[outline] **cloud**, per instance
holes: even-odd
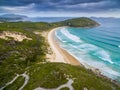
[[[80,7],[86,8],[89,7],[87,8],[92,7],[101,7],[109,3],[109,1],[99,1],[101,2],[97,2],[85,3],[79,4]]]
[[[35,5],[36,4],[32,3],[31,4],[24,6],[1,6],[0,9],[7,12],[13,12],[14,13],[19,12],[23,12],[29,10],[34,9]]]
[[[48,14],[55,15],[52,13],[58,14],[56,13],[61,13],[60,16],[61,14],[66,15],[64,14],[69,13],[68,15],[72,14],[74,13],[78,15],[78,13],[95,13],[93,14],[98,13],[103,13],[107,12],[112,13],[114,10],[114,13],[119,11],[120,7],[120,0],[10,0],[12,1],[8,0],[0,0],[0,13],[20,13],[24,14],[29,15],[34,13],[34,15],[40,14],[42,15],[44,14],[42,13],[50,15]],[[38,14],[35,14],[36,13]]]
[[[107,1],[92,2],[79,3],[74,5],[75,4],[69,5],[59,5],[56,7],[62,8],[68,10],[79,11],[83,12],[81,11],[86,12],[99,11],[97,12],[101,11],[105,11],[108,10],[112,8],[113,9],[118,7],[119,9],[120,7],[120,6],[117,5],[117,2],[112,2],[109,0],[105,0]]]

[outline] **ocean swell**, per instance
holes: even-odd
[[[97,46],[94,44],[89,43],[81,39],[81,37],[76,34],[74,34],[68,30],[70,29],[68,28],[62,28],[58,30],[55,33],[56,38],[60,40],[61,44],[60,42],[61,49],[62,48],[67,51],[67,52],[73,56],[78,60],[84,65],[88,65],[94,67],[98,69],[106,76],[115,80],[119,78],[120,77],[120,73],[118,69],[114,68],[114,65],[117,63],[113,61],[109,52],[106,50],[98,46]],[[118,81],[120,81],[119,79]]]
[[[76,36],[70,33],[66,28],[63,28],[60,30],[62,34],[63,34],[70,39],[75,42],[82,42],[79,37]]]

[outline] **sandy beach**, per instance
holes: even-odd
[[[60,47],[55,38],[55,30],[59,29],[57,28],[61,28],[63,27],[60,27],[56,28],[52,30],[48,33],[48,42],[53,52],[52,55],[48,56],[49,57],[49,61],[52,62],[61,62],[70,64],[75,65],[81,65],[79,61],[77,60],[67,52],[61,48]]]
[[[91,69],[96,75],[101,77],[104,78],[105,78],[115,84],[119,86],[120,86],[120,84],[117,82],[101,74],[101,71],[100,73],[99,69],[94,68],[90,66],[81,64],[78,60],[68,53],[68,52],[61,48],[57,42],[57,40],[55,38],[55,31],[60,28],[64,28],[63,27],[60,27],[56,28],[46,33],[49,35],[47,36],[48,42],[52,51],[52,54],[51,54],[46,57],[50,59],[47,59],[51,62],[58,62],[67,63],[73,65],[80,65],[84,67],[85,68]]]
[[[81,64],[78,60],[71,55],[66,51],[60,47],[56,39],[55,38],[55,31],[60,28],[64,28],[63,27],[59,27],[57,28],[56,28],[52,30],[49,32],[48,33],[48,37],[47,35],[48,42],[53,53],[50,55],[49,56],[49,61],[52,62],[58,62],[67,63],[73,65],[80,65],[84,67],[84,68],[91,69],[96,75],[101,77],[104,78],[105,78],[115,84],[119,86],[120,86],[120,84],[114,80],[111,79],[101,74],[101,72],[99,71],[100,70],[93,67],[86,65]]]

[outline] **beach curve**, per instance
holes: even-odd
[[[51,58],[49,58],[49,61],[52,62],[59,62],[66,63],[74,65],[81,65],[79,61],[69,54],[68,52],[61,48],[57,42],[57,40],[55,38],[55,31],[61,28],[62,28],[64,27],[60,27],[53,29],[50,31],[49,31],[47,39],[48,39],[48,43],[49,43],[51,50],[52,48],[53,53]]]

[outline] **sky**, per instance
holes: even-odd
[[[82,16],[89,17],[93,16],[98,17],[119,17],[120,19],[120,0],[0,0],[0,14],[10,13],[11,14],[18,14],[25,15],[31,17],[84,17]]]

